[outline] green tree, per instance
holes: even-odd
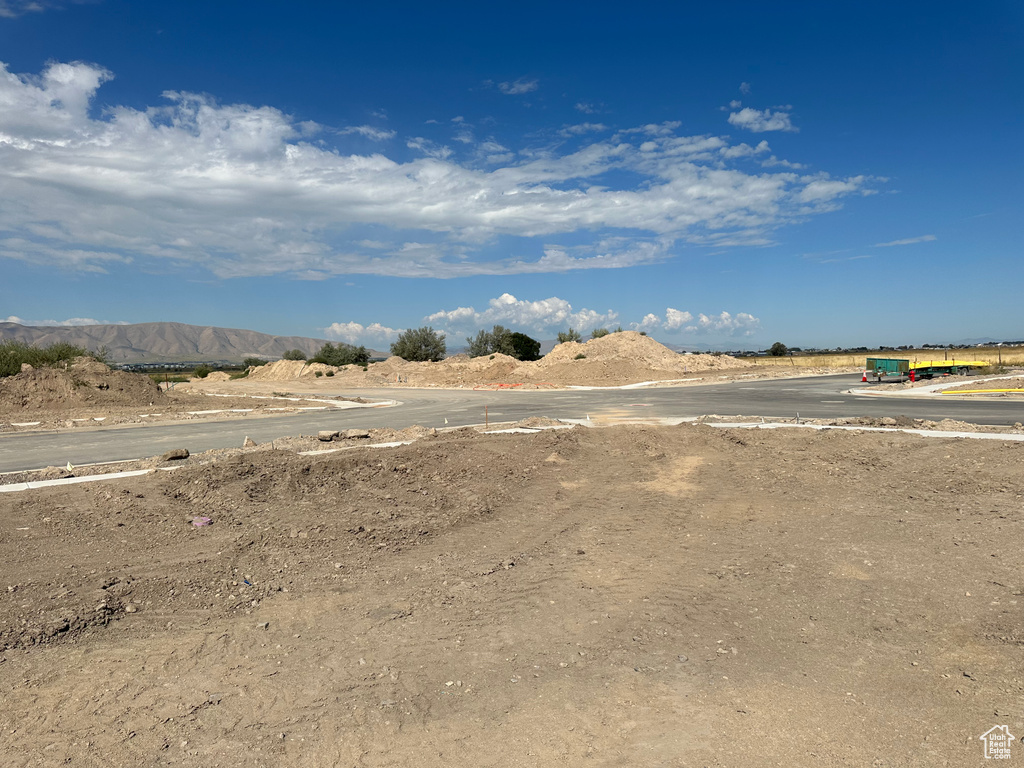
[[[400,357],[408,361],[430,361],[435,362],[443,359],[446,353],[446,335],[438,332],[428,326],[415,329],[408,329],[399,335],[398,339],[389,347],[392,355]]]
[[[205,378],[211,373],[213,369],[209,366],[205,365],[198,365],[194,370],[194,377],[199,378]]]
[[[327,342],[321,348],[314,357],[310,358],[309,362],[321,363],[334,366],[341,366],[353,364],[366,365],[369,360],[369,351],[363,346],[357,347],[343,343],[334,344]]]
[[[514,332],[510,335],[513,348],[513,357],[522,361],[532,361],[541,358],[540,351],[541,343],[525,334],[518,332]]]
[[[302,350],[296,349],[286,351],[282,356],[282,359],[289,360],[301,360],[303,361],[307,359],[307,355]]]
[[[257,357],[248,357],[243,360],[243,365],[247,368],[263,366],[267,363],[267,360]]]
[[[471,357],[481,357],[491,354],[491,335],[486,331],[482,329],[473,337],[467,337],[468,353]]]
[[[787,346],[780,342],[775,342],[768,350],[770,355],[778,357],[787,355],[789,351]]]
[[[591,338],[594,339],[600,338],[609,335],[609,332],[607,328],[594,328],[591,333]]]
[[[557,335],[557,341],[559,344],[569,342],[581,342],[581,337],[579,333],[571,327],[565,332],[559,332]]]
[[[514,357],[516,352],[512,337],[514,332],[500,325],[494,325],[490,332],[483,330],[479,331],[475,337],[467,337],[468,351],[471,357],[477,357],[500,353]]]

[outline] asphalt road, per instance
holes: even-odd
[[[455,426],[484,423],[486,410],[489,421],[516,421],[533,415],[576,420],[590,417],[639,418],[688,417],[708,414],[814,418],[906,416],[934,420],[949,418],[981,424],[1002,425],[1024,422],[1024,404],[1019,401],[942,400],[935,398],[864,397],[844,393],[852,387],[861,387],[859,375],[844,375],[627,390],[491,391],[414,389],[347,390],[338,394],[402,401],[398,407],[319,412],[277,417],[233,418],[221,421],[192,421],[150,426],[139,425],[0,435],[0,473],[55,465],[97,463],[158,455],[171,448],[185,447],[194,453],[215,448],[240,447],[246,435],[260,443],[287,436],[316,434],[317,430],[384,427],[401,428],[416,424],[430,427]]]

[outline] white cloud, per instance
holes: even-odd
[[[418,151],[428,157],[440,160],[446,160],[453,155],[453,151],[446,146],[438,145],[430,140],[422,137],[415,137],[410,139],[406,143],[407,147]]]
[[[498,83],[498,87],[501,92],[507,95],[519,95],[535,91],[539,88],[537,79],[529,80],[524,78],[520,78],[512,82],[504,82]]]
[[[750,336],[760,328],[760,320],[747,313],[740,313],[733,315],[724,311],[717,315],[709,315],[699,314],[697,318],[696,329],[698,333],[715,333],[736,336],[743,335]]]
[[[0,66],[0,256],[80,271],[138,268],[207,271],[221,277],[285,274],[312,280],[348,273],[440,278],[626,267],[670,259],[678,243],[764,243],[776,228],[837,207],[841,196],[864,192],[873,179],[742,171],[728,166],[729,161],[765,151],[715,136],[678,136],[679,122],[644,125],[603,138],[582,134],[577,146],[519,147],[489,139],[451,148],[420,137],[407,138],[399,154],[414,150],[414,158],[389,157],[383,150],[360,154],[345,144],[346,134],[334,132],[337,146],[309,138],[320,127],[291,117],[270,106],[224,105],[207,96],[167,91],[166,104],[141,110],[105,104],[99,118],[90,117],[90,105],[110,73],[92,64],[50,64],[40,76],[17,75]],[[570,234],[573,248],[544,248],[543,257],[524,258],[515,254],[537,252],[546,240]],[[609,184],[616,174],[631,181]],[[356,127],[348,135],[369,136]]]
[[[335,322],[323,329],[326,336],[332,339],[337,339],[352,344],[370,344],[394,341],[402,331],[384,326],[379,323],[375,323],[365,326],[357,322],[351,322],[343,323]]]
[[[666,308],[666,317],[664,325],[665,329],[670,331],[677,330],[692,321],[693,317],[691,313],[687,311],[682,311],[671,308]]]
[[[728,336],[750,336],[760,329],[760,320],[749,313],[738,313],[734,315],[724,311],[717,315],[698,314],[695,319],[693,313],[667,307],[664,319],[653,313],[648,314],[638,323],[631,323],[630,326],[635,330],[651,333],[661,331],[672,334],[684,333],[689,334]]]
[[[841,180],[832,179],[823,174],[809,181],[799,194],[799,199],[804,202],[820,204],[825,203],[861,189],[866,179],[862,176]]]
[[[57,3],[44,0],[0,0],[0,18],[16,18],[27,13],[35,13],[42,12],[50,8],[59,7]]]
[[[928,242],[937,241],[937,236],[929,234],[923,236],[901,239],[883,243],[877,243],[872,247],[887,247],[907,245]]]
[[[395,130],[381,129],[366,125],[360,126],[351,126],[340,130],[339,133],[343,135],[357,134],[374,141],[381,141],[393,138],[396,134]]]
[[[575,105],[575,109],[580,112],[584,114],[595,114],[600,110],[594,105],[589,103],[583,102],[577,102]]]
[[[769,109],[759,110],[748,107],[729,114],[728,121],[731,125],[754,132],[780,131],[793,132],[799,131],[792,124],[789,113],[780,111],[773,112]]]
[[[607,126],[601,123],[594,123],[586,122],[584,123],[564,126],[559,132],[562,136],[576,136],[588,133],[603,132],[608,130]]]
[[[425,322],[463,331],[470,331],[498,324],[510,326],[514,329],[524,328],[540,333],[571,327],[579,329],[588,329],[608,324],[616,320],[619,315],[611,310],[603,313],[585,308],[575,311],[569,301],[556,297],[535,301],[521,300],[510,294],[506,293],[490,300],[487,309],[479,311],[472,307],[459,307],[453,310],[439,311],[424,318]]]
[[[670,136],[681,125],[681,121],[664,121],[666,122],[655,124],[650,124],[622,130],[616,135],[642,134],[650,136]]]
[[[755,147],[751,147],[745,143],[731,146],[723,146],[720,150],[720,155],[725,159],[733,159],[743,157],[748,157],[770,151],[767,140],[763,140]]]
[[[772,155],[761,162],[762,167],[783,167],[798,170],[802,169],[806,166],[802,164],[778,158],[774,155]]]
[[[741,93],[745,95],[749,95],[751,91],[751,84],[748,82],[741,82],[739,89]]]

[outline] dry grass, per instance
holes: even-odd
[[[883,357],[901,359],[908,359],[912,362],[941,359],[945,356],[951,359],[988,362],[993,364],[1014,365],[1024,364],[1024,347],[979,347],[975,348],[948,350],[924,349],[873,351],[850,354],[797,355],[781,357],[766,357],[744,358],[750,362],[759,365],[773,366],[859,368],[864,366],[868,357]]]

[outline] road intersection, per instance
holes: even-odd
[[[889,397],[850,394],[851,389],[860,387],[860,376],[840,375],[632,389],[500,391],[391,388],[338,392],[346,396],[399,401],[395,407],[313,412],[284,416],[198,420],[160,424],[0,434],[0,473],[57,465],[108,462],[158,455],[171,448],[185,447],[194,452],[218,448],[240,447],[247,436],[260,443],[287,436],[310,435],[324,429],[464,426],[485,422],[512,422],[536,415],[559,419],[594,419],[602,422],[691,417],[713,414],[795,418],[819,418],[904,416],[935,420],[947,418],[980,424],[1005,426],[1024,421],[1024,401]]]

